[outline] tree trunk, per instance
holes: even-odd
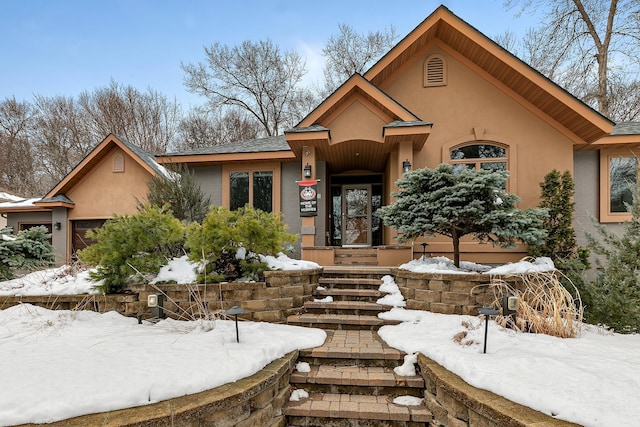
[[[457,231],[454,227],[452,234],[453,245],[454,257],[454,264],[458,269],[460,266],[460,262],[459,237],[457,233]]]

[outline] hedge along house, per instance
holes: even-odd
[[[596,112],[441,6],[421,23],[363,75],[353,75],[294,128],[279,136],[163,155],[154,158],[111,134],[50,193],[26,210],[12,212],[6,204],[0,205],[0,212],[6,212],[9,225],[18,226],[29,215],[40,215],[54,224],[53,239],[56,249],[68,259],[82,244],[83,227],[90,228],[116,214],[133,214],[137,203],[147,193],[146,182],[153,174],[164,173],[159,164],[185,164],[193,171],[213,204],[236,208],[248,203],[263,210],[281,213],[291,232],[301,234],[295,255],[327,266],[352,261],[383,265],[397,265],[423,253],[421,244],[397,246],[394,231],[383,226],[375,214],[377,207],[390,203],[395,184],[405,168],[435,167],[441,163],[461,164],[471,168],[510,171],[507,190],[520,196],[522,209],[539,204],[540,184],[550,170],[572,171],[576,184],[576,231],[580,239],[591,224],[589,214],[603,223],[619,223],[631,217],[624,207],[637,182],[635,150],[640,146],[640,123],[616,124]],[[527,253],[523,246],[505,250],[468,240],[461,243],[461,259],[490,263],[518,260]],[[451,256],[451,239],[436,237],[425,240],[427,254]],[[116,172],[118,154],[125,163],[124,171]]]

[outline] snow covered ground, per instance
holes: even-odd
[[[27,423],[45,423],[85,414],[143,405],[216,387],[252,375],[274,360],[296,349],[310,348],[321,345],[327,336],[323,330],[256,322],[239,322],[240,343],[236,342],[234,321],[175,321],[168,319],[155,324],[144,322],[140,326],[135,319],[122,316],[114,312],[101,314],[89,311],[52,311],[25,304],[0,311],[0,371],[3,377],[0,392],[0,426]]]
[[[236,344],[234,324],[228,321],[204,322],[178,322],[169,320],[158,323],[138,325],[136,320],[109,313],[50,311],[26,305],[0,311],[0,370],[3,374],[3,385],[0,389],[0,424],[53,421],[87,413],[134,406],[195,392],[247,376],[291,350],[321,345],[325,333],[314,329],[250,322],[240,322],[240,344]],[[384,317],[403,320],[403,324],[382,327],[380,334],[389,345],[410,353],[420,351],[478,388],[490,390],[507,398],[559,418],[594,427],[636,426],[640,417],[640,363],[640,336],[612,334],[585,324],[579,337],[568,339],[505,330],[490,321],[487,353],[483,355],[484,325],[477,317],[444,315],[404,309],[402,299],[392,278],[387,276],[380,287],[391,294],[385,301],[397,306]],[[66,286],[77,293],[92,286],[82,274],[74,279],[50,272],[51,276],[40,272],[33,281],[28,277],[0,284],[0,294],[63,292]],[[533,263],[523,262],[501,267],[504,274],[553,268],[545,259]],[[402,266],[417,271],[442,268],[450,274],[450,261],[440,259],[418,261]],[[177,261],[165,271],[176,280],[186,280],[188,269],[183,262]],[[279,268],[314,268],[313,264],[283,258],[271,260],[279,263]],[[481,265],[480,270],[494,274]]]

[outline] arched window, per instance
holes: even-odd
[[[435,54],[428,56],[424,63],[424,81],[423,83],[424,87],[439,86],[446,85],[447,81],[446,64],[445,58],[441,55]]]
[[[115,173],[120,172],[124,172],[124,159],[123,155],[119,154],[116,154],[113,159],[113,172]]]
[[[472,143],[451,149],[450,154],[450,163],[459,167],[465,167],[478,170],[487,170],[496,171],[501,170],[503,171],[508,170],[508,155],[507,148],[501,145],[486,143]]]

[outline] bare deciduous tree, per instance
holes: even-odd
[[[640,76],[640,3],[636,0],[530,0],[526,2],[506,0],[505,6],[511,9],[516,8],[519,14],[531,9],[545,13],[540,27],[530,31],[525,38],[522,59],[596,109],[604,115],[616,120],[625,120],[638,116],[638,112],[628,111],[629,104],[618,97],[623,91],[633,90],[625,98],[630,102],[640,95],[638,84]]]
[[[176,145],[176,149],[181,150],[188,150],[207,147],[222,144],[243,141],[257,138],[260,132],[260,126],[256,120],[251,117],[247,117],[248,113],[236,110],[225,111],[220,109],[215,112],[209,111],[203,108],[195,108],[188,113],[181,122],[179,128],[180,142]]]
[[[87,114],[93,134],[99,136],[98,140],[111,133],[123,138],[128,141],[153,154],[165,153],[175,142],[181,113],[180,108],[176,101],[169,101],[165,96],[150,88],[144,93],[131,86],[124,86],[112,81],[108,87],[95,89],[92,93],[86,92],[81,93],[78,100],[78,104]]]
[[[323,54],[326,59],[324,71],[324,88],[322,92],[324,98],[331,93],[352,75],[356,73],[362,74],[395,44],[397,37],[394,26],[382,31],[369,32],[365,34],[358,33],[349,25],[342,23],[338,25],[339,31],[337,35],[332,35],[323,49]]]
[[[91,128],[86,114],[80,108],[73,98],[67,98],[62,96],[48,97],[35,95],[32,147],[34,148],[34,160],[43,173],[43,179],[47,181],[50,189],[73,169],[72,168],[84,158],[96,144],[96,138],[91,132]]]
[[[0,186],[4,187],[11,192],[24,196],[37,195],[39,190],[36,184],[37,180],[35,176],[33,164],[32,149],[30,145],[30,137],[32,114],[32,107],[26,102],[19,102],[14,98],[8,98],[0,103]]]
[[[260,123],[263,136],[275,136],[296,124],[301,119],[300,107],[308,95],[308,89],[301,87],[301,79],[306,73],[305,64],[301,56],[295,51],[281,52],[280,48],[268,39],[257,42],[246,41],[238,46],[230,47],[217,43],[205,48],[206,62],[195,64],[181,64],[185,74],[185,85],[189,91],[206,97],[213,110],[228,107],[238,108],[249,113]]]

